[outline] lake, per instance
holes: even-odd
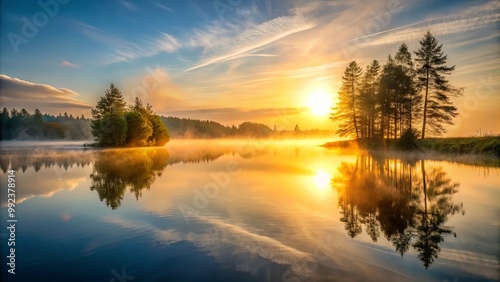
[[[0,182],[2,193],[1,226],[8,226],[7,179],[15,177],[15,275],[8,273],[9,239],[12,231],[3,227],[1,233],[2,281],[451,281],[498,281],[500,252],[500,170],[498,165],[473,161],[403,158],[380,154],[331,150],[317,146],[324,141],[287,142],[228,140],[173,140],[163,148],[83,150],[82,143],[2,143]]]

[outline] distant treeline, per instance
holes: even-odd
[[[294,130],[274,130],[264,124],[251,122],[244,122],[237,126],[226,126],[214,121],[174,117],[170,116],[166,117],[161,116],[161,119],[168,129],[171,137],[176,138],[301,138],[324,137],[331,137],[334,132],[327,130],[320,130],[316,129],[312,130],[305,130],[301,131],[297,125],[296,125]]]
[[[271,136],[274,131],[264,124],[249,122],[244,122],[237,127],[235,126],[226,126],[214,121],[183,118],[169,116],[167,117],[160,117],[168,129],[172,137],[176,138],[216,138],[239,137],[247,137],[262,138]]]
[[[43,114],[37,108],[33,114],[24,109],[19,110],[13,109],[10,111],[6,108],[2,109],[1,117],[0,140],[55,140],[59,139],[72,140],[92,140],[90,128],[90,119],[85,117],[84,115],[78,116],[69,115],[66,113],[56,116],[47,114]]]

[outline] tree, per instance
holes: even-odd
[[[359,92],[360,78],[362,74],[362,70],[355,61],[352,61],[345,70],[342,78],[343,80],[341,88],[339,92],[339,101],[336,106],[337,107],[332,108],[333,112],[330,116],[330,119],[340,122],[337,132],[340,136],[351,136],[353,135],[358,139],[360,135],[359,133],[358,124],[359,119],[357,113]]]
[[[456,96],[462,93],[462,89],[457,89],[450,85],[444,75],[449,75],[455,68],[455,66],[450,67],[446,66],[447,57],[442,50],[442,46],[429,30],[420,42],[420,48],[415,52],[417,64],[417,76],[419,85],[424,93],[423,120],[421,138],[425,138],[425,134],[429,131],[432,133],[439,134],[445,132],[444,124],[453,124],[452,119],[458,115],[456,107],[451,104],[450,96]]]
[[[113,83],[111,83],[110,88],[105,91],[105,96],[100,98],[95,108],[91,111],[93,119],[91,123],[92,134],[98,141],[99,145],[110,146],[120,146],[124,144],[127,136],[127,123],[124,115],[126,103],[119,89],[115,87]]]
[[[417,87],[416,75],[414,66],[411,55],[406,44],[404,42],[399,48],[395,56],[395,63],[403,68],[406,75],[405,79],[409,77],[411,80],[412,85],[406,85],[408,92],[404,94],[404,99],[403,104],[401,110],[401,117],[400,124],[401,132],[407,129],[412,130],[413,128],[413,121],[419,119],[422,105],[422,99],[421,95],[419,95]],[[409,81],[405,80],[406,83],[409,83]]]
[[[140,99],[136,97],[133,104],[126,108],[126,104],[120,90],[111,84],[109,89],[105,91],[105,96],[99,100],[95,109],[92,109],[92,123],[91,121],[92,134],[100,146],[121,146],[125,145],[132,146],[162,146],[169,141],[168,131],[159,116],[155,115],[150,104],[145,106]]]
[[[150,137],[148,139],[148,144],[154,146],[162,146],[166,144],[170,139],[169,133],[166,127],[159,116],[157,115],[153,115],[149,117],[149,122],[151,123],[152,129],[152,133]]]
[[[124,113],[126,108],[126,103],[122,95],[120,90],[111,82],[109,89],[105,90],[105,96],[100,98],[95,108],[91,112],[93,119],[100,119],[106,114],[116,115]]]
[[[115,115],[111,114],[105,114],[101,119],[96,121],[96,125],[99,129],[99,130],[96,136],[93,131],[93,135],[97,138],[99,145],[104,146],[120,146],[124,145],[127,138],[127,121],[125,118],[124,114]]]
[[[386,131],[387,138],[393,137],[397,139],[405,129],[406,125],[402,122],[405,118],[405,110],[408,106],[406,105],[412,101],[409,97],[414,90],[414,86],[412,78],[404,66],[398,65],[394,59],[389,55],[388,61],[384,67],[380,78],[379,91],[379,101],[381,108],[381,135],[384,136],[384,131]]]
[[[361,133],[362,137],[366,137],[370,138],[374,137],[374,131],[376,120],[376,110],[379,79],[380,63],[375,59],[371,64],[367,66],[366,71],[365,71],[360,92],[360,104],[361,108],[360,115],[360,121]]]
[[[37,137],[39,137],[43,131],[43,118],[42,114],[39,109],[36,109],[33,116],[33,120],[32,124],[29,125],[28,130],[32,136]]]
[[[45,122],[43,125],[43,136],[48,139],[60,139],[64,138],[64,130],[63,126],[59,123],[55,122]]]
[[[148,145],[148,138],[153,134],[153,129],[150,122],[147,117],[143,116],[142,112],[135,110],[128,112],[125,115],[127,123],[127,131],[126,144],[133,146],[144,146]]]
[[[142,125],[142,130],[137,127],[134,128],[135,125],[130,124],[129,129],[130,135],[135,134],[141,135],[135,138],[137,139],[142,139],[141,145],[143,146],[147,145],[152,146],[162,146],[166,144],[170,139],[168,131],[164,124],[159,116],[155,115],[150,104],[144,105],[140,99],[136,97],[133,104],[130,108],[131,111],[143,117],[145,124]],[[129,117],[127,119],[129,122]]]
[[[9,129],[10,116],[9,111],[6,109],[8,108],[3,108],[1,115],[1,121],[0,136],[0,140],[5,140],[10,139],[10,127]]]

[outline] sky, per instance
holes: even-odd
[[[447,136],[472,136],[479,132],[500,134],[500,1],[459,0],[455,1],[415,0],[362,1],[346,0],[321,1],[317,0],[205,0],[184,1],[164,0],[97,0],[93,1],[59,0],[24,1],[0,0],[0,101],[1,107],[35,109],[54,114],[64,113],[90,116],[90,110],[113,82],[131,104],[135,96],[152,105],[157,114],[218,121],[226,125],[237,125],[244,121],[262,122],[273,128],[293,130],[297,123],[301,129],[335,129],[337,125],[324,114],[318,114],[311,105],[311,97],[319,93],[324,96],[334,105],[342,80],[342,74],[349,62],[354,60],[364,67],[375,59],[384,64],[389,54],[395,54],[401,43],[406,43],[412,52],[418,49],[420,40],[429,30],[442,44],[450,66],[456,65],[456,69],[448,78],[453,86],[465,88],[464,96],[452,99],[461,114],[448,129]]]

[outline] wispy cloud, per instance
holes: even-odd
[[[79,66],[78,65],[65,60],[66,61],[62,61],[60,65],[63,67],[75,68]]]
[[[173,36],[169,34],[160,32],[157,38],[148,40],[145,39],[137,43],[131,42],[103,30],[87,24],[75,21],[72,21],[73,25],[83,34],[94,41],[104,45],[113,51],[110,52],[101,56],[99,63],[106,65],[122,62],[131,61],[139,58],[157,55],[163,52],[171,53],[174,52],[181,47],[180,42]]]
[[[186,70],[190,71],[213,64],[233,59],[241,56],[241,55],[269,44],[292,34],[307,30],[313,28],[314,24],[302,16],[283,16],[265,22],[261,24],[248,28],[237,35],[224,37],[214,42],[207,42],[203,52],[204,55],[200,63]],[[198,33],[197,36],[201,37],[194,41],[203,41],[207,37],[207,33]]]
[[[125,7],[127,9],[131,11],[136,11],[137,9],[136,5],[135,5],[132,3],[128,1],[124,0],[122,0],[121,2],[120,0],[121,5]]]
[[[102,56],[100,63],[109,64],[130,61],[140,58],[153,56],[163,53],[173,53],[182,48],[192,49],[197,48],[202,48],[201,54],[197,63],[185,71],[190,71],[213,64],[247,56],[273,56],[273,54],[251,54],[251,52],[293,34],[310,29],[315,26],[313,22],[302,15],[282,16],[260,23],[255,23],[253,15],[260,12],[251,10],[240,10],[241,20],[237,23],[215,21],[211,24],[200,28],[193,28],[180,38],[163,32],[151,39],[145,39],[135,42],[130,42],[110,33],[90,25],[74,21],[74,25],[82,33],[91,39],[107,46],[114,51]]]
[[[172,9],[165,5],[157,2],[152,2],[151,4],[161,9],[169,12],[171,13],[175,12]]]
[[[431,30],[434,35],[441,35],[454,34],[481,29],[496,24],[500,21],[500,2],[496,1],[492,1],[485,4],[475,6],[464,10],[452,16],[448,16],[437,17],[429,19],[405,26],[391,29],[384,31],[353,39],[357,40],[365,38],[374,37],[373,39],[361,44],[367,46],[391,44],[398,42],[406,42],[420,39],[426,31]]]
[[[55,114],[66,111],[79,114],[82,113],[88,114],[91,106],[75,98],[80,94],[69,89],[63,88],[56,88],[50,85],[34,83],[5,75],[1,74],[0,77],[0,85],[2,94],[0,97],[1,104],[5,107],[10,107],[19,109],[24,108],[30,111],[33,111],[37,108],[44,112],[47,112]]]

